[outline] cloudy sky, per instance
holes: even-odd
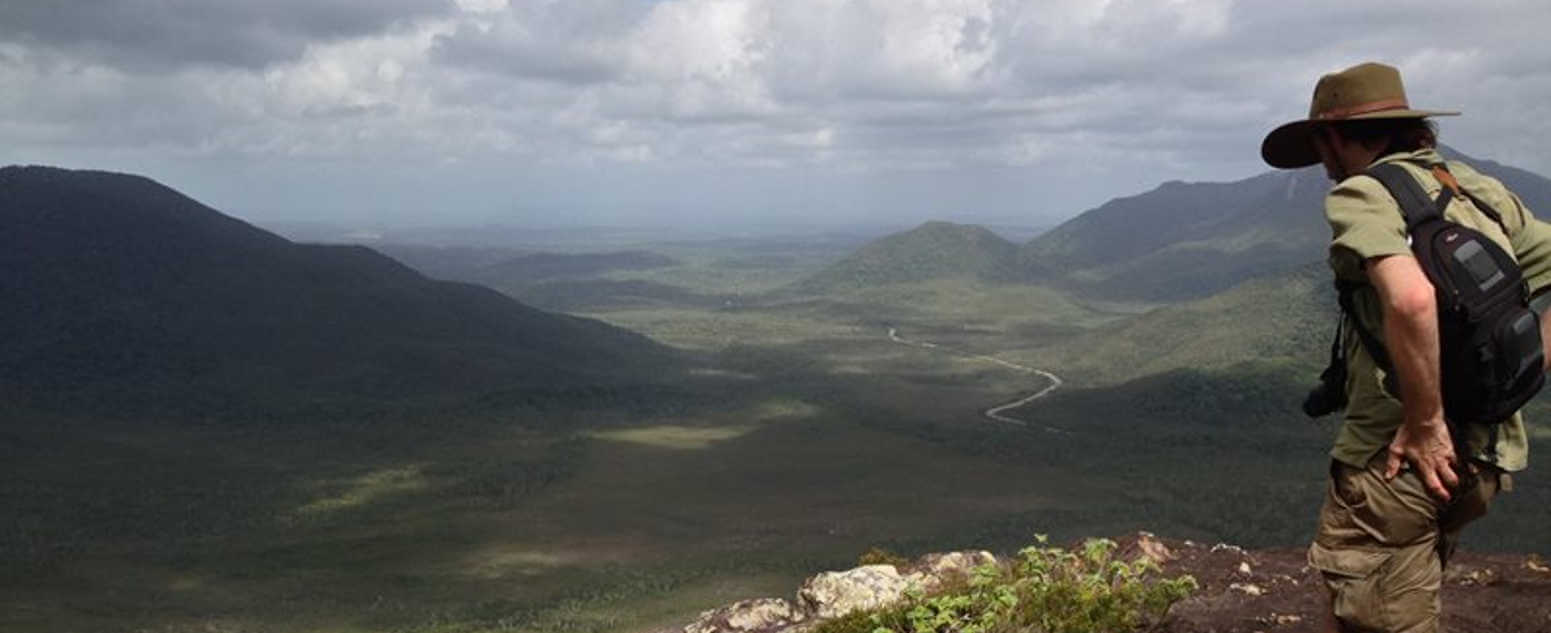
[[[1259,173],[1259,141],[1273,125],[1304,115],[1317,76],[1371,58],[1400,65],[1414,106],[1464,110],[1466,116],[1443,120],[1444,140],[1466,151],[1551,175],[1551,4],[1541,0],[1465,3],[1324,1],[936,0],[0,0],[0,162],[128,171],[148,175],[226,211],[257,221],[310,220],[365,225],[485,223],[659,225],[910,223],[929,218],[1037,224],[1065,218],[1112,197],[1137,193],[1166,180],[1227,180]]]

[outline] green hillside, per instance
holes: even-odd
[[[1019,250],[1020,263],[1034,277],[1093,296],[1110,299],[1169,301],[1209,296],[1250,277],[1286,270],[1318,257],[1328,232],[1317,209],[1328,184],[1312,170],[1270,173],[1231,183],[1167,183],[1145,194],[1114,200],[1083,214],[1032,241]]]
[[[1033,278],[1097,298],[1154,301],[1176,301],[1206,297],[1254,277],[1279,273],[1322,257],[1330,233],[1321,213],[1322,201],[1331,184],[1319,168],[1271,172],[1230,183],[1166,183],[1149,192],[1114,200],[1078,216],[1024,245],[1019,252],[1020,266]],[[1470,157],[1445,146],[1444,155],[1461,159],[1500,179],[1519,194],[1531,209],[1551,209],[1551,180],[1526,171]]]
[[[1017,246],[983,227],[931,220],[912,230],[887,236],[866,245],[851,255],[790,288],[798,294],[823,294],[848,291],[887,284],[923,281],[940,278],[962,278],[992,281],[1017,280]]]
[[[1099,382],[1125,380],[1181,369],[1207,370],[1224,368],[1251,361],[1285,363],[1314,373],[1322,365],[1336,319],[1335,298],[1324,263],[1311,263],[1287,273],[1251,279],[1215,296],[1159,308],[1131,320],[1086,332],[1043,353],[1042,358],[1075,374],[1094,377]]]
[[[149,179],[130,175],[36,167],[0,168],[0,270],[0,325],[8,334],[0,343],[0,388],[42,405],[129,413],[142,409],[201,414],[278,409],[288,405],[458,397],[489,392],[621,383],[672,366],[672,353],[641,336],[591,320],[542,312],[478,285],[433,281],[365,247],[296,244],[224,215]]]

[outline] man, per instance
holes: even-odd
[[[1532,290],[1551,285],[1551,226],[1535,220],[1519,199],[1499,182],[1458,161],[1445,161],[1437,150],[1436,128],[1428,117],[1459,113],[1410,109],[1397,69],[1369,62],[1321,78],[1316,86],[1308,119],[1288,123],[1271,132],[1262,144],[1262,157],[1275,168],[1297,168],[1321,163],[1336,186],[1326,195],[1325,213],[1333,232],[1328,261],[1338,281],[1359,284],[1343,337],[1347,361],[1347,410],[1333,447],[1331,477],[1308,562],[1322,573],[1331,597],[1331,628],[1340,631],[1431,632],[1439,630],[1441,573],[1463,525],[1483,515],[1495,493],[1512,488],[1509,473],[1526,467],[1528,440],[1519,414],[1492,430],[1482,425],[1451,429],[1443,414],[1440,378],[1437,305],[1434,288],[1411,253],[1401,208],[1381,183],[1363,172],[1380,162],[1403,165],[1432,199],[1454,183],[1500,213],[1501,225],[1463,196],[1455,196],[1445,209],[1445,218],[1479,230],[1516,257]],[[1361,343],[1351,319],[1357,319],[1381,340],[1397,375],[1390,381]],[[1542,331],[1551,342],[1551,319],[1544,319]],[[1455,454],[1456,441],[1469,448],[1469,454]]]

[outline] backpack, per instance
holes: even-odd
[[[1414,257],[1437,292],[1441,382],[1445,417],[1452,423],[1494,425],[1508,419],[1539,391],[1544,381],[1544,356],[1538,315],[1530,308],[1528,288],[1515,258],[1482,233],[1444,218],[1443,211],[1455,195],[1464,195],[1482,212],[1508,232],[1498,212],[1459,185],[1442,165],[1431,167],[1443,187],[1437,200],[1429,200],[1420,184],[1401,165],[1390,163],[1373,166],[1366,173],[1381,182],[1399,204]],[[1356,315],[1352,296],[1363,284],[1338,282],[1339,301],[1345,318],[1350,318],[1363,346],[1391,379],[1396,375],[1383,345]],[[1390,381],[1390,393],[1400,393]]]

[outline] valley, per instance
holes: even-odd
[[[168,408],[103,415],[17,397],[0,402],[1,501],[13,517],[0,534],[0,630],[647,632],[683,623],[700,610],[746,597],[781,594],[815,570],[847,567],[873,546],[904,554],[979,547],[1005,552],[1044,532],[1059,540],[1149,530],[1172,538],[1255,546],[1295,546],[1307,540],[1323,483],[1333,422],[1304,420],[1295,406],[1318,372],[1334,315],[1318,251],[1271,273],[1241,267],[1227,289],[1207,295],[1080,291],[1065,277],[1042,279],[1016,269],[1017,246],[979,227],[933,223],[876,239],[860,235],[612,242],[605,250],[442,245],[317,246],[286,258],[324,257],[350,289],[394,308],[367,321],[400,351],[355,346],[354,382],[277,384],[266,400],[233,400],[225,411]],[[1541,527],[1551,520],[1551,485],[1534,469],[1466,542],[1473,550],[1551,553]],[[396,393],[369,369],[384,358],[439,375],[440,385],[492,385],[474,396],[454,390]],[[93,396],[106,403],[117,389],[185,387],[174,381],[105,376]],[[457,325],[497,322],[521,314],[538,338]],[[216,387],[267,374],[248,372],[205,377]],[[511,258],[545,264],[496,277]],[[490,345],[506,351],[499,362],[469,362]],[[1536,451],[1551,444],[1551,426],[1535,425]],[[334,291],[326,277],[313,290],[325,306]],[[373,253],[399,254],[416,265],[401,268]],[[1551,421],[1551,407],[1536,403],[1531,419]],[[475,281],[500,290],[504,298],[469,290]],[[11,380],[3,393],[24,393],[25,381]],[[347,322],[337,338],[354,346]]]
[[[1007,417],[1003,412],[1028,405],[1058,389],[1063,383],[1060,377],[1049,371],[1027,367],[1006,361],[992,356],[975,354],[968,356],[972,359],[989,362],[1043,378],[1046,382],[1030,395],[1017,398],[1009,402],[985,409],[981,414],[990,420],[1027,427],[1031,425],[1030,421]],[[964,353],[942,347],[935,343],[908,340],[899,336],[897,328],[889,328],[888,333],[889,340],[904,345],[935,350],[942,350],[947,354],[960,355]],[[1043,425],[1032,424],[1036,427],[1051,433],[1066,433],[1067,431]]]

